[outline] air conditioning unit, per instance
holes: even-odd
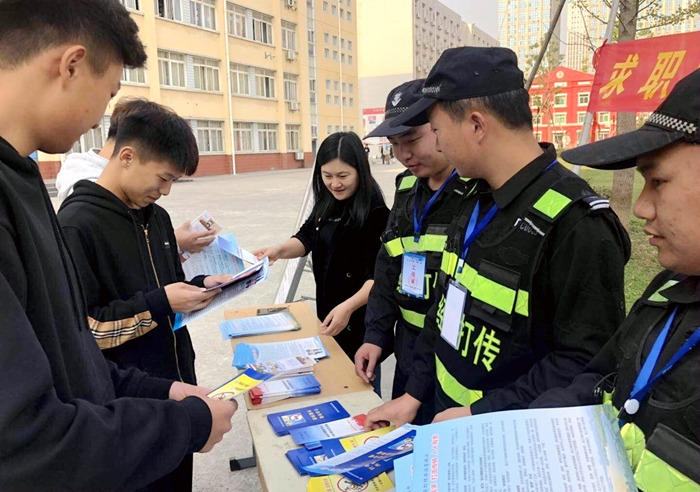
[[[296,4],[298,2],[295,0],[285,0],[286,7],[292,9],[296,8]]]
[[[286,53],[286,60],[290,61],[294,61],[295,60],[297,56],[296,52],[291,50],[287,50]]]
[[[299,109],[299,102],[297,101],[289,101],[289,110],[292,111],[298,111]]]
[[[302,151],[298,151],[296,152],[295,153],[295,160],[303,161],[304,159],[304,152]]]

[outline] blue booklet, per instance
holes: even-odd
[[[323,450],[324,449],[308,450],[302,447],[288,451],[286,455],[289,460],[296,470],[301,475],[308,475],[304,467],[326,460],[326,456]]]
[[[312,375],[305,375],[272,381],[268,381],[267,384],[260,385],[250,391],[250,396],[253,404],[259,404],[282,400],[286,398],[304,396],[320,393],[321,389],[319,381]]]
[[[289,434],[290,430],[316,425],[321,423],[333,421],[349,417],[350,415],[338,401],[332,401],[306,407],[269,414],[267,418],[276,434],[280,436]]]

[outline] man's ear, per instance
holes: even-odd
[[[129,168],[135,161],[137,158],[135,152],[133,148],[128,146],[123,146],[119,151],[118,155],[121,166],[125,169]]]
[[[91,69],[87,59],[87,51],[85,47],[81,45],[71,45],[66,48],[61,56],[59,64],[59,73],[63,82],[66,83],[76,78],[84,70]]]
[[[470,132],[476,137],[478,142],[481,143],[485,137],[487,132],[489,128],[489,124],[488,120],[482,112],[476,111],[470,113],[468,117],[465,121],[468,127]]]

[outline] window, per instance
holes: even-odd
[[[324,48],[324,58],[329,59],[330,57],[330,50],[328,48]]]
[[[258,124],[258,133],[259,151],[273,151],[277,150],[277,124],[271,124]]]
[[[553,123],[556,125],[565,125],[566,123],[566,113],[556,113],[554,114]]]
[[[589,105],[590,93],[579,93],[578,96],[578,105]]]
[[[345,107],[347,104],[347,99],[344,95],[342,98],[342,105]]]
[[[334,90],[337,91],[338,91],[339,87],[339,82],[340,81],[336,80],[334,82]]]
[[[104,145],[103,122],[101,122],[97,128],[93,128],[81,136],[79,140],[74,144],[70,152],[77,152],[79,153],[86,152],[92,148],[101,149]]]
[[[345,38],[341,38],[341,49],[345,49],[346,47],[346,42]]]
[[[182,21],[182,16],[181,5],[180,0],[156,0],[156,15],[162,18],[173,20]]]
[[[609,124],[610,122],[610,113],[608,112],[599,112],[598,115],[598,123],[603,124]]]
[[[346,59],[346,57],[345,53],[341,53],[341,63],[345,63]]]
[[[347,12],[347,21],[352,22],[352,16],[351,12]]]
[[[228,24],[231,35],[271,45],[273,44],[272,27],[272,17],[250,9],[229,3],[227,3],[228,7]],[[252,18],[252,22],[248,22],[247,16]]]
[[[537,142],[541,142],[542,140],[542,132],[540,131],[536,131],[538,132],[534,132],[534,136],[535,136]]]
[[[334,16],[338,15],[337,14],[337,7],[335,5],[331,5],[331,14]]]
[[[338,37],[334,35],[332,39],[333,39],[333,46],[338,46]]]
[[[329,5],[327,1],[324,1],[323,4],[323,11],[326,12],[328,11],[328,7]]]
[[[297,51],[296,32],[296,25],[292,23],[286,21],[282,21],[282,48],[293,51]]]
[[[224,153],[223,138],[223,122],[206,120],[196,120],[196,126],[197,130],[196,134],[198,147],[200,153]]]
[[[301,130],[301,125],[286,125],[286,145],[288,151],[295,150],[301,150],[301,144],[300,140]]]
[[[133,10],[140,10],[140,0],[120,0],[123,5],[127,8]]]
[[[351,51],[352,51],[353,47],[353,44],[351,40],[348,40],[348,50]]]
[[[283,75],[284,89],[284,93],[285,101],[298,101],[297,90],[297,84],[298,76],[296,75],[286,73]]]
[[[328,32],[324,32],[324,41],[325,43],[329,43],[329,34]]]
[[[346,92],[346,83],[344,82],[342,82],[342,92]]]
[[[231,86],[231,93],[233,94],[250,95],[250,76],[248,67],[240,64],[232,63],[230,64]]]
[[[329,90],[330,90],[331,86],[331,82],[330,79],[326,79],[325,84],[326,89]]]
[[[214,30],[216,29],[216,16],[215,7],[216,5],[215,0],[190,0],[190,22],[195,25],[204,28]]]
[[[552,133],[553,137],[553,142],[556,148],[560,149],[564,147],[564,140],[565,132],[561,131],[556,131]]]
[[[326,98],[325,98],[327,106],[328,105],[332,104],[331,103],[331,96],[330,94],[326,94]]]
[[[563,107],[565,107],[567,103],[567,95],[565,94],[556,94],[554,97],[554,106]]]
[[[256,95],[267,98],[275,98],[275,88],[274,71],[255,68],[255,83]]]
[[[349,85],[349,93],[353,94],[354,92],[354,85],[355,84],[351,83]]]
[[[345,12],[344,9],[341,8],[340,10],[340,14],[339,15],[340,19],[344,19],[345,16],[344,15]]]
[[[249,152],[253,151],[253,131],[251,123],[233,122],[233,130],[234,146],[235,152]]]
[[[334,97],[334,105],[339,105],[339,97],[340,96],[336,95]]]
[[[351,108],[354,107],[354,98],[350,97],[349,100],[349,105]]]
[[[327,125],[327,130],[326,128],[327,132],[326,131],[327,135],[330,135],[332,132],[332,125]]]
[[[145,74],[145,70],[143,67],[139,68],[132,68],[124,67],[122,73],[121,81],[123,82],[144,84],[146,83]]]
[[[586,116],[586,112],[578,112],[577,115],[577,123],[579,124],[583,124]]]
[[[315,104],[317,103],[317,95],[316,80],[314,79],[310,79],[309,82],[310,99],[310,103]]]
[[[352,55],[348,55],[348,64],[351,65],[353,64],[353,57]]]
[[[542,125],[542,113],[541,113],[537,112],[539,113],[533,114],[533,125],[536,126]]]
[[[164,86],[181,87],[186,87],[185,70],[185,55],[161,50],[158,50],[160,84]]]
[[[531,106],[534,107],[542,107],[542,104],[543,100],[542,95],[535,95],[531,96]]]
[[[192,57],[194,73],[194,87],[200,90],[213,92],[220,90],[219,81],[219,61],[200,57]]]

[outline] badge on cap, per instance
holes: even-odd
[[[392,105],[395,106],[400,102],[402,96],[402,92],[397,92],[394,96],[391,102]]]

